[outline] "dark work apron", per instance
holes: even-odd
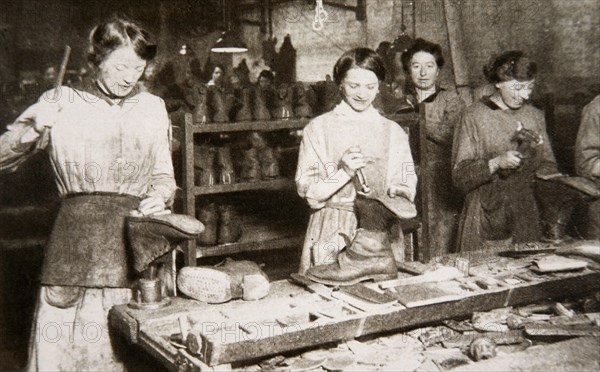
[[[76,194],[63,199],[45,254],[42,271],[41,284],[46,285],[76,286],[89,287],[131,287],[134,278],[128,251],[125,220],[130,211],[138,208],[140,199],[134,196],[108,193],[96,193],[92,194]]]

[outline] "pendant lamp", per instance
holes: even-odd
[[[231,29],[230,10],[226,0],[222,0],[222,9],[224,20],[224,22],[227,26],[227,30],[222,33],[220,38],[216,41],[215,45],[211,49],[211,51],[217,53],[236,53],[247,52],[248,50],[247,46],[241,38]]]

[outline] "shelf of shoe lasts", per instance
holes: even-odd
[[[211,186],[196,186],[195,181],[194,158],[193,154],[194,134],[226,133],[248,131],[272,131],[290,129],[290,130],[303,129],[310,119],[299,119],[218,123],[199,124],[194,122],[191,114],[185,114],[184,128],[174,128],[174,137],[181,139],[181,144],[183,172],[183,186],[180,194],[183,198],[183,212],[190,215],[196,215],[196,197],[200,196],[256,190],[278,190],[293,189],[295,185],[294,181],[286,178],[282,178],[252,182],[241,182],[230,184],[219,184]],[[301,245],[303,240],[302,233],[297,234],[271,234],[267,237],[262,237],[255,240],[244,240],[234,243],[220,244],[212,246],[198,246],[195,240],[190,241],[182,247],[184,254],[184,266],[196,266],[198,257],[217,256],[252,251],[282,249]]]

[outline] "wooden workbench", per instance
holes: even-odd
[[[596,264],[580,271],[539,275],[531,274],[526,267],[531,258],[510,259],[503,258],[487,265],[495,278],[513,278],[506,285],[485,289],[456,291],[454,295],[441,297],[423,306],[407,307],[398,303],[367,311],[360,310],[340,300],[325,299],[287,281],[272,282],[270,294],[262,300],[250,302],[237,301],[216,305],[211,305],[188,299],[175,298],[169,307],[156,310],[135,310],[123,305],[113,308],[109,316],[111,330],[117,330],[132,343],[136,343],[160,361],[171,370],[208,370],[220,366],[230,368],[230,363],[239,363],[289,351],[396,330],[404,330],[446,319],[466,317],[476,311],[488,311],[499,307],[524,305],[551,298],[555,299],[576,296],[600,290],[600,271]],[[173,345],[169,340],[170,336],[180,332],[178,320],[182,316],[200,341],[197,354]],[[440,287],[448,287],[446,283],[439,283]],[[499,267],[491,270],[493,264]]]

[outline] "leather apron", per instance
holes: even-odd
[[[131,287],[134,280],[126,233],[126,217],[131,210],[138,208],[140,199],[136,196],[107,193],[94,193],[92,194],[74,194],[63,199],[46,251],[42,269],[41,284],[48,285],[94,287]]]

